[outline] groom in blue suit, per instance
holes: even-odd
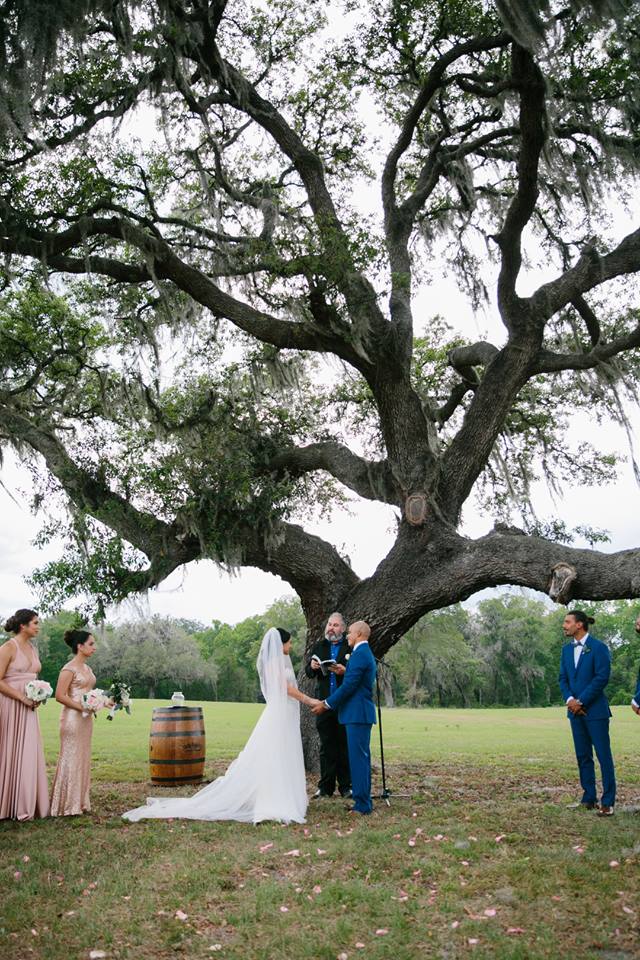
[[[346,727],[353,800],[352,810],[361,814],[370,814],[373,808],[371,796],[371,765],[370,748],[371,728],[376,722],[376,713],[373,698],[373,686],[376,676],[376,662],[369,646],[370,627],[363,620],[350,625],[347,635],[347,641],[351,650],[342,685],[324,701],[318,701],[312,709],[317,716],[327,710],[337,710],[339,723]]]
[[[565,699],[570,720],[583,795],[581,802],[588,810],[596,808],[596,786],[593,753],[594,748],[601,768],[603,791],[598,813],[601,817],[613,815],[616,792],[616,782],[609,735],[609,722],[611,713],[604,689],[609,679],[611,667],[611,656],[607,646],[589,634],[588,629],[594,620],[581,611],[570,611],[563,620],[563,633],[572,641],[562,647],[559,681],[562,694]]]

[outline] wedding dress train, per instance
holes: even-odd
[[[282,653],[282,643],[279,632],[272,627],[263,638],[257,663],[261,686],[266,705],[244,748],[223,775],[188,798],[149,798],[146,805],[122,814],[125,820],[136,821],[146,818],[170,818],[206,820],[231,820],[257,823],[265,820],[304,823],[308,803],[299,719],[299,702],[287,695],[287,684],[298,687],[290,658]]]

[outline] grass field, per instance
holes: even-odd
[[[101,715],[94,726],[93,815],[23,824],[0,822],[0,957],[15,960],[90,960],[92,954],[115,960],[163,960],[170,957],[297,958],[325,960],[443,958],[563,958],[577,954],[584,960],[629,960],[640,957],[640,720],[627,708],[615,707],[612,736],[620,789],[617,816],[604,821],[569,804],[580,796],[568,724],[561,709],[472,711],[390,710],[384,713],[385,755],[392,804],[377,803],[373,816],[352,821],[337,798],[311,804],[306,826],[256,825],[164,821],[124,824],[119,813],[142,802],[150,789],[147,778],[148,737],[153,701],[138,701],[130,718],[119,713],[111,724]],[[205,704],[208,779],[220,773],[243,744],[262,707],[248,704]],[[48,762],[54,765],[57,748],[57,705],[49,703],[39,712]],[[379,750],[374,730],[374,789],[380,790]]]

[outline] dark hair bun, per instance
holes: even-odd
[[[281,640],[283,645],[288,642],[291,638],[290,632],[283,628],[277,627],[276,629],[280,635]]]
[[[89,631],[78,629],[70,629],[64,632],[63,638],[64,642],[71,648],[74,654],[77,653],[78,646],[84,644],[91,634]]]
[[[22,626],[25,626],[31,622],[38,615],[36,611],[26,608],[18,609],[11,617],[9,617],[4,626],[4,630],[9,633],[18,634]]]

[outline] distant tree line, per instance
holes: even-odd
[[[560,650],[564,640],[561,627],[565,608],[550,609],[544,602],[517,594],[508,594],[484,600],[470,610],[457,605],[425,615],[409,632],[407,641],[391,649],[380,672],[382,694],[387,705],[456,707],[507,706],[545,706],[561,703],[557,679]],[[263,612],[232,625],[215,620],[208,626],[189,620],[154,617],[149,620],[97,627],[98,650],[90,662],[100,684],[117,675],[131,684],[134,697],[168,699],[173,691],[181,688],[188,700],[255,701],[260,699],[255,664],[260,643],[268,626],[285,625],[293,635],[293,666],[299,671],[305,644],[306,623],[297,598],[283,597]],[[640,663],[640,639],[633,624],[640,611],[637,602],[618,601],[589,604],[588,609],[597,619],[593,633],[609,645],[614,660],[608,693],[611,703],[627,703],[632,695]],[[53,683],[71,653],[62,640],[64,631],[77,623],[74,613],[64,611],[43,621],[39,642],[43,678]]]
[[[481,601],[476,608],[466,609],[459,605],[429,613],[412,628],[403,644],[394,647],[386,657],[388,677],[385,686],[392,689],[395,703],[409,706],[544,706],[562,703],[558,683],[560,651],[565,639],[561,630],[566,608],[550,608],[543,602],[517,594],[508,594]],[[612,653],[612,673],[607,692],[611,703],[628,703],[633,693],[640,663],[640,637],[635,633],[634,622],[640,611],[638,602],[616,601],[588,604],[587,609],[595,618],[594,635],[608,644]]]

